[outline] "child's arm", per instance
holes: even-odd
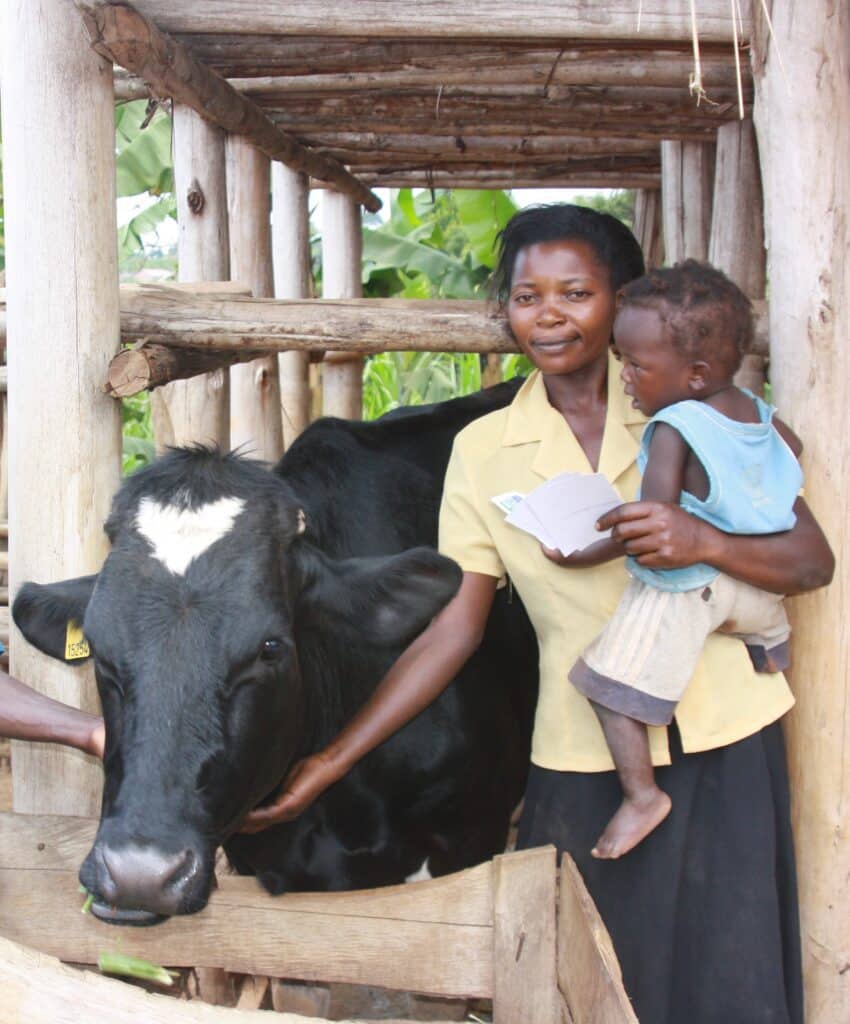
[[[791,450],[797,459],[799,460],[803,450],[803,445],[800,439],[789,426],[782,421],[778,416],[774,415],[772,419],[772,424]]]
[[[690,448],[682,436],[674,427],[662,422],[655,425],[650,441],[647,464],[644,471],[641,488],[641,500],[678,504],[684,481],[685,469]]]
[[[664,423],[657,423],[654,429],[650,444],[641,490],[641,500],[678,503],[683,484],[685,467],[690,448],[676,429]],[[572,568],[585,568],[623,557],[626,553],[623,542],[611,537],[596,542],[566,557],[559,551],[541,547],[546,557],[562,566]]]

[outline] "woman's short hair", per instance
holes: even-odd
[[[492,278],[492,294],[502,306],[506,303],[510,290],[516,259],[520,251],[532,245],[560,241],[582,241],[592,248],[600,262],[609,272],[612,289],[616,291],[629,281],[644,274],[645,266],[641,248],[629,228],[615,217],[589,208],[570,204],[559,203],[529,207],[516,213],[498,236],[498,262]]]
[[[753,332],[752,305],[742,290],[721,271],[710,264],[691,259],[687,259],[669,268],[654,269],[644,276],[630,282],[621,289],[618,300],[620,310],[632,306],[655,309],[666,326],[672,346],[688,358],[717,362],[731,375],[738,369],[743,355],[751,348]]]

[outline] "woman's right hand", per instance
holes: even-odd
[[[239,826],[239,832],[251,834],[262,831],[276,824],[296,818],[320,796],[322,792],[339,779],[340,773],[328,756],[320,752],[297,762],[287,775],[278,794],[271,803],[254,809],[248,813]]]

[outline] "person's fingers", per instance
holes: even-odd
[[[601,531],[611,529],[622,524],[645,518],[650,515],[654,507],[654,503],[637,501],[624,503],[608,511],[597,520],[597,528]]]
[[[545,556],[550,560],[560,565],[563,565],[567,563],[566,557],[557,549],[548,548],[547,546],[541,543],[541,548]]]
[[[264,830],[274,825],[297,817],[301,809],[288,792],[270,804],[254,809],[247,814],[240,824],[238,829],[239,833],[253,834]]]

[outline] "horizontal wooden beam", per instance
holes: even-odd
[[[539,188],[592,189],[596,188],[627,189],[658,188],[661,182],[660,172],[599,171],[589,174],[545,168],[539,170],[532,165],[511,168],[497,167],[490,171],[466,172],[462,169],[447,172],[438,168],[407,171],[391,167],[380,171],[364,171],[360,177],[372,187],[406,188],[503,189]]]
[[[130,6],[106,3],[84,4],[78,0],[94,49],[105,57],[141,76],[157,96],[173,98],[229,132],[244,136],[272,159],[278,160],[295,170],[309,174],[330,184],[374,212],[381,208],[381,201],[336,161],[313,153],[273,124],[256,105],[239,94],[219,75],[194,59],[181,45],[167,36]]]
[[[361,892],[296,894],[273,897],[263,891],[255,879],[229,876],[220,878],[207,908],[194,916],[175,917],[153,928],[116,928],[80,911],[83,899],[78,890],[76,854],[89,843],[95,826],[92,821],[0,814],[0,935],[75,963],[96,963],[101,952],[117,949],[168,966],[218,967],[242,973],[374,985],[441,996],[492,996],[493,987],[492,867],[490,863],[440,879]],[[73,867],[69,867],[65,844],[75,851]],[[29,853],[29,863],[24,865],[23,849]]]
[[[301,49],[291,65],[275,75],[254,74],[249,77],[227,77],[235,90],[250,95],[329,92],[334,93],[367,89],[390,89],[437,88],[452,85],[510,85],[549,88],[560,86],[650,86],[687,88],[694,66],[693,55],[670,50],[626,53],[615,50],[605,51],[561,48],[511,49],[445,43],[411,44],[404,47],[406,60],[393,63],[392,44],[365,44],[360,40],[351,40],[344,59],[327,54],[329,41],[305,41],[305,48],[316,49],[311,62],[320,69],[328,62],[337,71],[305,73]],[[733,91],[738,87],[733,53],[701,55],[702,82],[711,100],[713,90]],[[116,75],[116,95],[123,99],[143,97],[149,91],[142,80],[124,71]],[[753,84],[747,63],[742,66],[744,91],[750,92]],[[376,64],[371,56],[376,47],[386,61]],[[277,42],[280,47],[292,46],[290,40]],[[255,58],[267,62],[272,56]]]
[[[581,66],[597,69],[601,75],[612,75],[611,84],[672,84],[686,80],[694,65],[691,40],[660,44],[636,36],[612,43],[597,39],[574,40],[552,36],[532,44],[515,38],[492,41],[469,39],[391,39],[290,35],[227,35],[193,32],[178,36],[196,58],[230,78],[263,76],[371,73],[414,73],[444,70],[450,72],[461,64],[473,73],[487,74],[499,67],[516,66],[539,59],[555,76],[563,71],[567,84],[575,77],[588,80]],[[712,84],[722,84],[734,70],[734,54],[728,44],[705,43],[701,47],[701,62],[705,79]],[[749,76],[747,64],[743,61],[743,76]]]
[[[690,7],[686,0],[642,0],[641,5],[628,0],[589,4],[584,0],[537,0],[531,17],[527,6],[519,0],[489,0],[486,10],[465,0],[445,0],[430,4],[415,0],[395,0],[391,5],[381,0],[361,0],[343,5],[336,0],[301,0],[297,3],[271,3],[266,0],[136,0],[139,10],[168,32],[251,33],[337,35],[374,38],[546,38],[628,40],[637,36],[648,41],[688,41],[691,37]],[[734,36],[728,0],[701,0],[697,5],[699,38],[704,41],[732,43]],[[748,40],[750,29],[748,5],[744,5],[743,41]]]

